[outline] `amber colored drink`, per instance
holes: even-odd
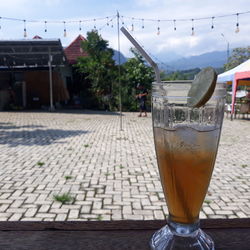
[[[207,127],[200,129],[192,128],[184,125],[173,129],[154,128],[154,136],[159,170],[162,184],[169,211],[169,216],[172,221],[185,224],[193,223],[197,221],[199,217],[199,213],[207,191],[213,170],[219,137],[219,129],[214,130],[214,129]]]

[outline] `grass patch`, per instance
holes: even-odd
[[[103,219],[102,215],[98,215],[97,218],[98,221],[104,220]]]
[[[54,200],[62,203],[63,204],[68,203],[74,201],[74,199],[69,193],[65,193],[61,195],[58,194],[53,196]]]
[[[64,177],[66,180],[69,180],[73,178],[74,177],[68,175]]]
[[[126,168],[124,166],[120,165],[119,164],[120,169]]]
[[[124,137],[119,137],[115,139],[119,140],[128,140],[128,138]]]
[[[213,201],[210,200],[205,200],[204,203],[209,204]]]
[[[86,148],[89,147],[89,144],[84,144],[85,149]]]
[[[247,164],[242,164],[241,166],[242,168],[246,168],[247,166]]]
[[[105,173],[105,176],[110,176],[110,173]]]
[[[45,163],[44,162],[38,161],[36,164],[36,165],[41,166],[45,165]]]

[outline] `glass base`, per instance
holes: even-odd
[[[176,250],[192,249],[199,250],[214,250],[214,243],[210,237],[203,231],[199,227],[199,223],[191,224],[191,225],[169,222],[169,225],[166,225],[156,232],[153,235],[150,242],[150,246],[152,250],[169,250],[167,249]]]

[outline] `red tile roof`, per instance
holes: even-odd
[[[71,64],[75,64],[77,62],[77,58],[81,56],[87,56],[87,54],[86,52],[82,50],[81,46],[81,42],[85,40],[87,40],[81,35],[80,35],[73,41],[72,41],[70,45],[64,49],[65,54],[70,65]]]
[[[41,39],[43,38],[37,35],[36,35],[32,38],[35,39]]]

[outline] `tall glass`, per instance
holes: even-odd
[[[214,249],[214,244],[211,238],[199,228],[199,213],[209,185],[212,174],[217,152],[220,136],[224,112],[224,106],[226,91],[224,84],[217,84],[216,88],[213,95],[205,105],[199,108],[188,107],[187,102],[188,98],[187,96],[191,85],[191,81],[171,81],[173,82],[154,83],[152,94],[152,114],[155,146],[159,171],[163,189],[169,212],[168,220],[168,224],[162,228],[153,235],[150,243],[151,249],[159,250],[166,249]]]

